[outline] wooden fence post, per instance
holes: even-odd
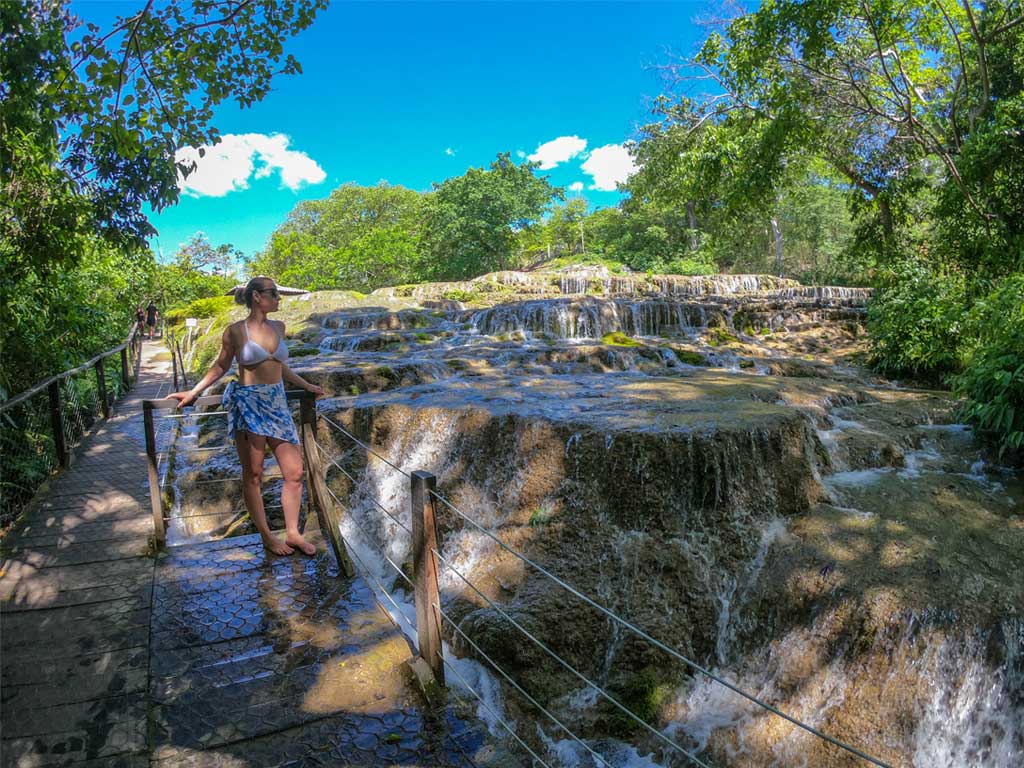
[[[162,495],[159,482],[155,433],[153,418],[153,403],[149,400],[143,400],[144,428],[148,470],[149,486],[154,527],[154,539],[157,547],[163,547],[166,541],[166,532],[163,519],[162,500]]]
[[[340,570],[347,577],[354,576],[355,570],[339,531],[339,516],[333,499],[327,490],[324,469],[315,440],[317,418],[315,406],[315,396],[311,393],[303,393],[300,402],[300,433],[305,466],[307,487],[321,531],[325,534],[331,546]]]
[[[177,359],[173,346],[172,345],[171,352],[172,359],[173,381],[174,390],[176,393],[180,389],[179,385]]]
[[[444,665],[442,657],[440,602],[438,582],[438,564],[434,552],[438,549],[435,514],[435,502],[432,494],[436,486],[436,477],[429,472],[418,470],[411,474],[412,537],[415,583],[415,603],[419,650],[420,656],[430,668],[439,686],[444,686]]]
[[[124,388],[126,392],[130,389],[131,383],[129,376],[128,346],[121,349],[121,375]]]
[[[69,467],[69,455],[65,438],[63,417],[61,410],[60,382],[59,379],[52,382],[48,387],[51,423],[53,433],[56,456],[61,467]]]
[[[105,369],[104,371],[105,358],[101,358],[95,365],[98,391],[103,414],[105,419],[109,419],[111,415],[110,401],[107,394],[105,380]]]

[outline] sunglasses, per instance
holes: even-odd
[[[268,295],[273,298],[279,298],[279,294],[277,288],[271,288],[269,289],[254,289],[258,292],[262,294]]]

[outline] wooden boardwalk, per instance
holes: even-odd
[[[401,668],[411,648],[360,578],[339,578],[331,555],[275,557],[264,552],[256,535],[178,547],[154,557],[140,401],[167,394],[170,364],[159,361],[160,344],[146,343],[138,385],[81,444],[72,467],[54,480],[46,496],[3,541],[0,584],[0,760],[1,768],[181,766],[470,766],[485,737],[481,724],[460,718],[450,706],[430,711],[412,689]]]

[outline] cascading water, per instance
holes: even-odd
[[[1003,768],[1021,763],[1021,622],[1004,608],[1024,601],[1011,576],[1022,484],[981,457],[964,428],[947,424],[951,405],[933,394],[895,390],[855,367],[867,290],[797,284],[769,276],[616,276],[596,268],[550,273],[501,272],[468,281],[387,289],[349,309],[330,309],[312,343],[320,352],[295,366],[340,398],[319,406],[335,419],[351,410],[376,447],[406,469],[432,469],[460,509],[510,543],[704,664],[811,725],[837,734],[896,765]],[[644,671],[673,693],[649,721],[717,766],[843,765],[817,738],[770,715],[714,682],[670,669],[616,622],[571,608],[556,588],[516,568],[490,539],[454,518],[444,520],[442,556],[602,685],[627,687]],[[588,746],[619,766],[673,765],[671,754],[643,731],[609,739],[607,702],[577,678],[561,678],[554,664],[468,594],[461,579],[441,567],[443,605],[484,648],[509,663],[514,676],[581,732]],[[342,529],[352,548],[399,607],[392,612],[402,629],[415,612],[402,580],[380,554],[408,569],[409,535],[375,506],[376,499],[408,525],[408,480],[375,458],[359,458]],[[555,766],[591,766],[586,749],[525,707],[476,662],[455,660],[462,675]],[[360,451],[335,438],[342,465]],[[940,526],[947,515],[956,531],[948,537]],[[202,471],[215,476],[220,466],[211,458]]]
[[[392,614],[396,624],[415,643],[416,609],[409,587],[394,570],[411,559],[411,541],[407,529],[411,530],[409,481],[406,475],[371,455],[350,496],[351,505],[341,524],[341,532],[363,567],[370,570],[374,582],[387,590],[390,599],[381,599],[381,605]],[[393,439],[380,449],[396,465],[410,469],[437,469],[445,465],[455,416],[446,412],[435,412],[423,421],[413,414],[408,422],[395,431]],[[481,694],[484,701],[476,711],[496,735],[500,730],[496,717],[502,717],[503,708],[499,683],[483,666],[472,660],[454,656],[445,642],[444,649],[445,658],[459,673],[448,683],[460,688],[459,674]],[[463,530],[459,536],[444,540],[442,547],[442,556],[464,575],[470,576],[489,549],[482,534]],[[447,594],[461,587],[461,580],[442,567],[440,583],[443,603]],[[390,511],[405,527],[381,510],[380,505]],[[379,557],[382,549],[393,563]],[[408,439],[415,434],[419,439]]]

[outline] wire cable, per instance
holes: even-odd
[[[601,695],[607,700],[660,740],[686,757],[695,764],[707,768],[711,768],[693,754],[669,738],[635,714],[605,690],[577,670],[532,634],[479,590],[441,555],[435,550],[431,550],[445,566],[454,573],[492,608],[562,666]],[[467,635],[450,620],[453,625],[453,629],[466,639],[481,655],[490,660]],[[503,671],[498,671],[508,679]],[[510,680],[515,687],[520,687]]]
[[[191,412],[168,414],[161,418],[172,419],[201,418],[201,417],[227,415],[229,411],[208,411],[204,412],[190,411]]]
[[[512,555],[539,571],[564,589],[613,620],[665,652],[734,692],[766,710],[771,712],[810,733],[864,760],[882,768],[891,768],[891,766],[804,723],[746,692],[671,648],[638,627],[609,610],[533,561],[512,549],[493,534],[473,520],[442,496],[431,489],[431,494],[474,527]]]
[[[494,718],[496,722],[500,723],[533,758],[546,768],[552,768],[544,760],[531,749],[503,718],[494,711],[456,669],[453,664],[443,657],[443,653],[437,652],[442,661],[456,676],[466,689],[476,697],[480,703]]]
[[[401,528],[411,535],[412,530],[397,517],[390,512],[385,506],[372,495],[366,496],[386,515]],[[318,443],[314,442],[324,458],[341,472],[354,484],[358,484],[356,478],[347,471],[332,458],[327,453],[325,449]]]
[[[320,417],[348,437],[354,442],[365,449],[369,454],[374,456],[382,461],[406,477],[411,477],[410,474],[384,456],[378,453],[368,445],[357,438],[341,426],[324,414],[320,413]]]
[[[401,567],[394,563],[388,555],[381,544],[378,544],[370,533],[354,516],[350,516],[365,536],[381,553],[384,558],[409,585],[413,590],[415,586],[411,579],[402,571]],[[339,506],[345,506],[329,487],[325,485],[328,492]]]
[[[372,582],[377,588],[382,596],[390,602],[395,609],[398,615],[415,636],[417,629],[405,615],[400,607],[368,568],[359,556],[353,549],[347,539],[342,535],[342,540],[346,542],[349,553],[359,565],[364,576],[369,577]]]
[[[484,658],[493,668],[532,704],[543,713],[556,725],[577,742],[601,764],[607,768],[615,768],[607,763],[604,757],[595,751],[565,725],[554,715],[544,707],[512,678],[471,639],[459,628],[454,620],[443,611],[437,603],[433,603],[441,615],[452,627],[455,632],[466,640],[478,654]]]

